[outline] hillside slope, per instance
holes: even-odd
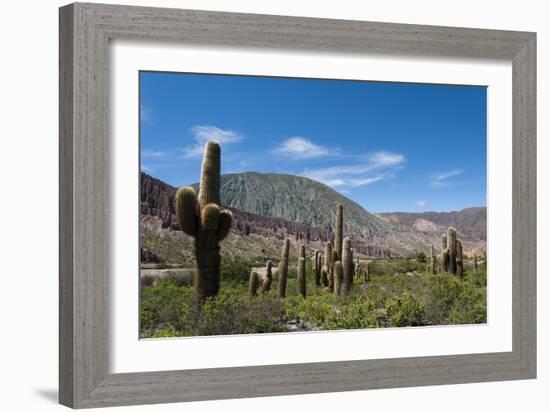
[[[294,241],[305,240],[311,243],[311,248],[322,248],[323,242],[334,239],[333,229],[336,204],[344,204],[344,230],[346,235],[351,237],[357,253],[365,256],[380,257],[410,253],[415,250],[428,250],[430,245],[438,246],[440,235],[447,229],[439,223],[427,220],[421,225],[416,218],[410,225],[410,218],[392,214],[376,215],[368,212],[356,203],[323,184],[300,176],[273,174],[244,173],[223,175],[221,179],[221,203],[234,213],[233,233],[238,237],[249,237],[248,244],[256,238],[258,243],[271,239],[277,243],[288,236]],[[142,172],[141,177],[141,224],[143,236],[158,236],[180,242],[185,240],[185,235],[178,231],[178,224],[174,214],[173,200],[175,188]],[[472,239],[476,243],[469,243],[470,239],[463,237],[466,249],[478,246],[478,238]],[[174,250],[169,243],[164,242],[164,249]]]
[[[450,226],[457,228],[461,235],[471,241],[485,241],[487,237],[487,211],[485,207],[471,207],[459,211],[445,212],[422,212],[418,213],[400,212],[382,213],[378,215],[388,221],[402,226],[414,228],[418,230],[435,231],[440,231]]]

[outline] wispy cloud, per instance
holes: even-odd
[[[422,208],[426,206],[429,203],[425,200],[420,200],[416,202],[416,204],[417,206]]]
[[[140,120],[143,122],[148,123],[153,121],[154,119],[154,110],[148,106],[141,104],[140,109]]]
[[[142,152],[141,150],[141,157],[144,158],[160,158],[166,156],[167,154],[166,152],[162,151],[143,150]]]
[[[363,155],[364,162],[351,165],[340,165],[317,169],[307,169],[303,172],[303,176],[319,181],[331,187],[354,187],[363,186],[381,181],[394,175],[396,171],[406,160],[404,155],[398,153],[394,153],[383,151]]]
[[[152,173],[156,170],[146,165],[144,165],[142,164],[140,168],[142,172]]]
[[[460,169],[454,169],[449,171],[439,173],[433,176],[431,183],[431,186],[435,188],[439,188],[448,186],[452,183],[447,179],[460,175],[464,171]]]
[[[310,140],[304,137],[296,136],[297,137],[292,137],[284,141],[274,149],[272,151],[273,154],[292,159],[306,159],[324,157],[334,154],[335,149],[331,149],[325,146],[315,144]]]
[[[223,129],[209,125],[198,125],[191,128],[191,132],[196,143],[194,145],[183,148],[182,150],[184,157],[200,157],[203,153],[205,143],[210,140],[216,141],[222,145],[231,144],[239,142],[245,137],[241,134],[233,130]]]

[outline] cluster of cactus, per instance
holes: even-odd
[[[338,204],[336,211],[335,244],[329,241],[325,243],[324,253],[318,250],[313,251],[311,258],[313,278],[316,287],[322,287],[337,294],[349,294],[353,284],[354,277],[364,276],[365,283],[368,279],[368,264],[360,269],[359,258],[355,263],[351,241],[348,237],[343,238],[343,206]],[[285,298],[288,272],[290,243],[289,239],[285,239],[278,269],[278,298]],[[298,294],[305,298],[307,294],[306,287],[306,250],[304,244],[300,244],[298,249],[296,285]],[[257,272],[252,271],[250,275],[249,287],[251,296],[255,296],[260,282]],[[267,293],[271,285],[271,262],[268,261],[267,274],[262,283],[262,292]]]
[[[355,275],[358,279],[363,279],[363,283],[366,284],[369,280],[369,272],[370,266],[368,261],[361,263],[357,257],[354,269]]]
[[[354,269],[355,265],[353,261],[353,250],[351,246],[351,240],[347,237],[343,238],[343,207],[340,203],[336,209],[335,241],[334,250],[330,242],[326,242],[325,253],[325,265],[323,269],[328,272],[329,283],[328,287],[330,291],[338,295],[342,294],[346,295],[350,292],[353,282]]]
[[[196,271],[195,284],[198,303],[202,303],[209,297],[217,295],[220,284],[220,268],[221,260],[219,243],[228,235],[232,222],[232,216],[230,211],[220,207],[220,173],[221,149],[218,143],[209,140],[205,147],[201,173],[199,193],[198,197],[193,187],[182,187],[175,194],[175,211],[181,230],[194,238],[196,263]]]
[[[457,239],[456,229],[449,227],[446,235],[442,235],[441,240],[440,269],[441,271],[445,271],[462,277],[464,273],[463,252],[463,246],[461,240]]]

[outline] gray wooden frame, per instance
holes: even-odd
[[[338,20],[76,3],[60,8],[60,346],[59,397],[62,404],[76,408],[296,394],[536,378],[536,34],[532,33]],[[203,45],[224,45],[362,53],[380,53],[505,59],[513,63],[513,346],[512,352],[388,359],[120,374],[109,374],[108,333],[107,329],[109,241],[108,237],[109,109],[109,40],[115,38],[181,42]]]

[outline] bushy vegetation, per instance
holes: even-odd
[[[297,330],[326,330],[481,323],[486,322],[486,267],[482,263],[478,269],[468,268],[463,278],[446,273],[425,274],[425,265],[414,259],[396,259],[370,262],[370,281],[366,284],[357,278],[349,296],[338,296],[314,285],[312,268],[308,259],[306,282],[307,299],[299,295],[296,286],[296,267],[290,264],[287,288],[287,298],[277,300],[277,275],[274,276],[273,285],[268,293],[251,298],[247,289],[251,266],[261,266],[263,262],[249,262],[225,259],[222,265],[222,280],[219,294],[206,300],[202,307],[197,306],[194,287],[171,278],[155,283],[141,283],[141,336],[149,338],[158,337],[218,335],[281,332]]]

